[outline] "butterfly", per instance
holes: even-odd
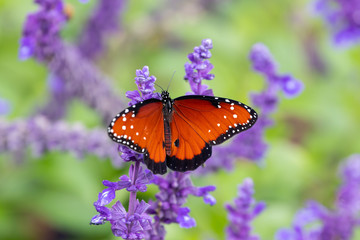
[[[144,162],[151,171],[155,174],[163,174],[167,172],[167,167],[173,170],[182,172],[194,170],[204,163],[212,155],[212,146],[220,144],[235,135],[253,126],[258,118],[257,113],[250,107],[240,102],[225,98],[201,95],[188,95],[179,97],[172,100],[169,95],[169,91],[162,91],[161,96],[161,100],[152,98],[133,105],[119,113],[113,118],[108,128],[108,135],[114,141],[128,147],[136,152],[144,154]]]

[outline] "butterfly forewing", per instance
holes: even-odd
[[[257,121],[257,114],[253,109],[240,102],[229,99],[209,96],[184,96],[174,100],[174,111],[176,112],[184,118],[188,119],[188,121],[201,137],[211,145],[215,145],[220,144],[234,135],[251,127]]]
[[[153,172],[158,173],[162,173],[166,172],[166,166],[165,162],[166,156],[165,150],[163,146],[164,136],[164,126],[162,108],[162,101],[155,99],[150,99],[134,105],[117,114],[108,127],[108,133],[112,140],[120,144],[124,145],[137,152],[144,154],[144,161]]]

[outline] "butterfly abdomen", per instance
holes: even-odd
[[[171,143],[172,143],[170,123],[172,116],[172,101],[168,95],[167,94],[163,94],[165,95],[162,95],[163,108],[164,126],[164,142],[163,144],[165,148],[166,154],[167,155],[171,155]]]
[[[164,141],[165,139],[164,145],[166,152],[167,155],[170,155],[171,153],[171,134],[170,125],[168,121],[164,121]]]

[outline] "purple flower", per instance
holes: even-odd
[[[253,69],[258,72],[264,75],[268,81],[268,83],[273,85],[278,88],[282,89],[285,95],[290,98],[296,96],[302,92],[304,87],[302,83],[298,80],[294,78],[290,75],[279,75],[277,72],[277,65],[274,60],[271,54],[266,46],[260,43],[258,43],[253,46],[251,51],[249,57],[253,64]]]
[[[359,18],[360,2],[357,0],[318,0],[316,3],[316,9],[325,19],[328,23],[333,33],[333,37],[335,44],[340,45],[346,45],[358,43],[360,40],[360,16]]]
[[[336,206],[334,210],[330,210],[315,201],[310,201],[305,208],[300,210],[296,215],[292,224],[292,228],[288,229],[281,229],[276,233],[276,240],[320,240],[337,239],[348,240],[352,239],[354,229],[360,225],[360,154],[356,154],[349,157],[340,167],[340,172],[343,182],[338,191],[337,196]]]
[[[0,98],[0,115],[5,115],[9,113],[11,108],[9,103],[6,101]]]
[[[149,67],[144,65],[143,69],[137,69],[136,72],[135,82],[137,85],[139,90],[129,91],[126,92],[126,96],[131,100],[128,105],[131,106],[141,101],[153,98],[160,99],[161,97],[159,93],[155,93],[155,85],[156,77],[152,75],[150,77]]]
[[[90,222],[95,225],[102,224],[107,221],[111,222],[113,234],[124,239],[143,239],[147,235],[156,235],[156,231],[161,232],[161,226],[155,223],[156,229],[151,228],[151,219],[145,211],[146,211],[150,205],[142,201],[140,205],[136,197],[136,192],[144,192],[147,190],[147,186],[153,178],[152,172],[147,169],[143,170],[140,164],[143,160],[143,155],[135,152],[124,146],[119,145],[118,149],[121,153],[121,157],[126,161],[130,161],[134,162],[129,169],[129,176],[124,175],[120,177],[118,182],[111,182],[106,180],[102,183],[107,187],[109,187],[99,194],[98,199],[94,204],[95,208],[99,214],[95,215]],[[154,97],[161,97],[157,94],[153,93],[154,89],[154,83],[156,79],[154,76],[150,76],[149,69],[146,65],[142,70],[137,70],[136,73],[135,81],[140,91],[140,94],[137,90],[127,92],[127,96],[131,99],[130,106],[144,100]],[[119,201],[110,209],[104,206],[111,202],[115,197],[115,191],[126,189],[129,193],[129,205],[127,213],[123,205]]]
[[[155,201],[150,201],[150,206],[147,212],[150,214],[154,215],[155,224],[162,224],[178,223],[180,227],[187,228],[194,227],[196,224],[195,220],[189,216],[190,209],[182,207],[189,195],[195,195],[193,196],[203,197],[205,203],[211,205],[215,204],[216,200],[208,193],[215,190],[215,186],[197,187],[193,186],[188,173],[169,172],[166,177],[154,176],[153,183],[159,187],[159,192],[155,196],[157,200]]]
[[[110,116],[114,112],[107,113],[108,110],[104,108],[110,108],[111,104],[104,104],[107,97],[118,103],[122,103],[112,94],[105,94],[97,96],[93,92],[94,90],[87,89],[88,78],[80,79],[69,79],[69,73],[65,79],[52,73],[49,78],[51,97],[47,105],[40,110],[40,113],[48,117],[49,119],[54,120],[61,118],[66,114],[67,102],[76,97],[86,97],[86,100],[91,102],[91,104],[101,112],[106,111],[102,114],[105,114],[104,119],[107,122]],[[85,28],[80,37],[76,50],[87,60],[93,60],[103,49],[106,34],[117,30],[117,20],[125,3],[125,0],[103,0],[99,2],[93,15],[89,19]],[[108,86],[100,81],[95,80],[95,84],[100,84],[95,87],[106,89]],[[98,74],[93,74],[93,70],[89,72],[90,78],[102,77]],[[30,56],[27,52],[29,48],[21,48],[25,51],[22,55]],[[60,69],[61,71],[65,71],[68,73],[72,71],[71,66],[70,69]],[[69,83],[69,81],[79,80],[78,84]],[[92,102],[93,97],[97,97],[96,101]],[[61,64],[60,66],[64,67],[68,64]],[[71,77],[77,77],[74,73]],[[91,98],[85,96],[88,95],[92,95]],[[60,50],[54,52],[59,54]],[[74,89],[74,85],[78,88]],[[83,93],[82,89],[86,89]],[[61,42],[58,38],[57,41]],[[54,2],[52,0],[48,2]]]
[[[119,106],[123,105],[121,100],[114,93],[112,89],[108,84],[106,78],[95,66],[86,59],[83,58],[77,48],[65,43],[60,37],[60,31],[66,21],[66,17],[62,1],[58,0],[39,0],[34,2],[40,4],[40,9],[35,13],[29,15],[25,22],[20,46],[19,55],[20,59],[25,59],[32,57],[41,62],[46,64],[55,79],[50,81],[52,85],[54,82],[55,89],[49,104],[40,112],[47,116],[50,120],[56,120],[64,114],[66,110],[65,103],[74,98],[79,98],[92,108],[94,108],[103,118],[106,123],[113,117],[114,112],[113,105]]]
[[[94,206],[98,214],[93,217],[90,223],[94,225],[104,224],[105,222],[109,221],[114,235],[126,239],[143,239],[145,235],[145,231],[151,230],[151,219],[145,212],[150,205],[143,201],[139,205],[139,201],[135,198],[138,191],[145,192],[147,189],[147,184],[149,184],[153,177],[152,173],[148,169],[144,170],[140,167],[140,163],[139,161],[129,167],[129,177],[125,175],[121,176],[118,182],[103,181],[104,186],[108,187],[98,194],[98,200],[94,202]],[[116,198],[116,192],[123,189],[125,189],[130,192],[128,212],[127,212],[119,200],[110,208],[105,206],[109,204]]]
[[[243,182],[239,187],[238,197],[234,201],[234,205],[227,204],[226,207],[229,215],[228,216],[230,222],[228,227],[226,229],[227,239],[232,240],[256,240],[260,238],[256,235],[252,235],[252,230],[251,223],[254,218],[262,212],[265,208],[265,202],[256,202],[253,198],[254,191],[253,182],[251,178],[246,178]]]
[[[105,42],[105,38],[108,34],[116,31],[119,29],[118,22],[119,17],[122,13],[126,4],[127,0],[99,0],[97,5],[93,13],[88,20],[86,24],[80,37],[77,45],[79,50],[83,56],[89,59],[93,59],[101,53],[104,48]]]
[[[188,80],[192,91],[192,93],[188,93],[186,94],[205,95],[213,95],[212,89],[208,89],[208,86],[201,83],[202,80],[212,80],[215,76],[209,72],[213,69],[213,66],[208,59],[211,57],[210,49],[212,49],[212,39],[204,39],[200,46],[194,48],[194,52],[190,53],[188,56],[189,62],[185,63],[185,70],[186,74],[184,78],[186,80]]]
[[[145,201],[141,201],[141,203],[137,202],[135,210],[133,214],[127,213],[121,203],[118,200],[115,205],[111,209],[111,214],[109,220],[112,226],[112,230],[114,235],[118,237],[122,237],[124,239],[143,239],[145,235],[144,232],[151,229],[151,219],[145,212],[149,206]]]
[[[212,160],[206,162],[206,168],[197,171],[201,173],[213,172],[224,168],[228,170],[232,169],[235,159],[243,158],[254,161],[259,162],[264,158],[268,146],[264,139],[265,132],[268,127],[272,126],[273,122],[270,115],[275,112],[279,101],[278,93],[281,89],[285,94],[285,96],[294,97],[299,94],[303,88],[303,84],[289,75],[279,75],[277,72],[277,64],[274,60],[270,52],[266,46],[262,44],[255,44],[250,52],[249,57],[252,62],[252,66],[255,71],[261,73],[267,81],[267,85],[263,91],[259,93],[254,93],[250,94],[251,101],[259,113],[259,118],[254,126],[250,129],[234,137],[229,145],[222,145],[215,148],[213,150]]]
[[[66,17],[62,0],[35,0],[36,3],[40,5],[40,9],[38,12],[28,15],[23,31],[23,36],[20,41],[19,58],[23,60],[33,57],[40,61],[50,60],[61,46],[61,42],[59,39],[59,33],[66,21]]]
[[[49,151],[60,151],[69,152],[80,158],[86,154],[93,154],[97,156],[101,159],[108,158],[112,158],[114,166],[121,166],[122,162],[117,160],[118,158],[118,154],[113,144],[108,141],[108,135],[99,129],[94,129],[90,130],[85,128],[81,125],[70,125],[62,121],[52,122],[45,118],[40,116],[38,116],[28,120],[18,120],[11,122],[11,123],[0,119],[0,132],[1,136],[0,143],[0,152],[9,152],[20,157],[24,154],[26,149],[30,148],[34,156],[38,157]]]

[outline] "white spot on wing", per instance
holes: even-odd
[[[125,130],[126,130],[126,126],[122,126],[122,129]]]
[[[234,113],[233,118],[237,118],[237,114],[235,114]]]

